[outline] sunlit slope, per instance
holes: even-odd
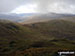
[[[29,18],[27,20],[23,20],[25,21],[20,23],[24,24],[28,24],[41,22],[46,22],[52,20],[58,19],[62,19],[75,22],[75,15],[69,14],[61,14],[53,13],[50,13],[46,14],[41,14],[34,16],[27,17]]]
[[[70,17],[65,17],[61,18],[61,19],[73,22],[75,22],[75,16],[68,16]]]

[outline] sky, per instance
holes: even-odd
[[[18,13],[16,14],[25,13],[47,13],[51,12],[56,13],[62,13],[75,14],[75,0],[0,0],[0,13]]]

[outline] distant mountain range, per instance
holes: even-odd
[[[28,13],[18,14],[11,13],[13,14],[0,14],[0,19],[3,19],[13,21],[18,22],[24,20],[28,17],[36,14],[32,13]]]
[[[19,14],[15,14],[11,13],[13,14],[0,14],[0,19],[3,19],[12,21],[26,23],[24,24],[29,23],[39,22],[48,21],[49,20],[62,18],[67,17],[71,17],[75,16],[75,15],[71,14],[63,14],[51,13],[44,14],[34,13],[27,13]]]
[[[23,21],[25,22],[22,23],[27,24],[31,23],[42,22],[47,21],[55,19],[59,19],[71,20],[71,18],[74,20],[73,18],[75,18],[75,15],[71,14],[63,14],[51,13],[47,13],[49,14],[44,14],[33,16],[29,17],[29,19]],[[68,19],[68,18],[69,18],[70,19]]]

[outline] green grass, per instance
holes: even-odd
[[[51,56],[55,55],[55,53],[59,50],[75,50],[74,46],[75,48],[75,23],[73,22],[61,20],[52,20],[52,21],[40,23],[31,24],[27,25],[22,25],[18,23],[7,21],[0,21],[0,56],[11,56],[9,55],[14,56]]]

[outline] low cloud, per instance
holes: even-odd
[[[34,4],[34,2],[37,6],[37,10],[36,8],[37,12],[44,13],[50,12],[61,13],[70,13],[75,14],[75,0],[0,0],[0,13],[8,13],[20,6],[23,5],[30,4]]]

